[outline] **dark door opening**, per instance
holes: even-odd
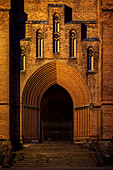
[[[42,99],[41,104],[40,112],[41,128],[41,140],[44,141],[72,141],[73,135],[73,128],[72,124],[73,118],[73,103],[71,98],[68,92],[62,87],[56,84],[52,86],[45,92],[45,93]]]

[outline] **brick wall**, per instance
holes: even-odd
[[[108,1],[104,0],[102,4],[102,31],[103,29],[102,36],[102,43],[103,41],[102,48],[103,46],[102,51],[102,138],[106,139],[107,138],[113,138],[113,117],[113,73],[112,75],[113,69],[113,5],[112,1]]]
[[[97,16],[97,1],[95,0],[69,0],[71,1],[65,0],[60,1],[58,0],[56,1],[52,0],[46,1],[48,0],[44,0],[34,1],[36,0],[29,1],[25,0],[24,3],[25,3],[24,7],[25,5],[25,11],[28,15],[28,20],[47,20],[48,18],[48,4],[64,4],[70,7],[71,8],[73,8],[72,14],[73,14],[72,16],[73,20],[91,20],[89,19],[95,20]]]
[[[0,1],[0,35],[0,139],[9,139],[9,105],[10,101],[9,103],[9,15],[10,1]]]
[[[10,9],[11,1],[9,0],[3,0],[5,1],[0,1],[0,8],[3,9]]]

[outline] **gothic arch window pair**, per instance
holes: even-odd
[[[36,33],[36,42],[37,48],[36,46],[37,52],[36,50],[37,58],[43,58],[43,34],[42,30],[38,30]]]
[[[58,13],[55,13],[53,17],[53,52],[57,54],[59,53],[60,49],[60,17]],[[76,29],[75,31],[74,29],[70,31],[70,54],[71,58],[76,58],[77,43],[77,36]]]
[[[87,53],[87,67],[88,67],[87,69],[90,73],[90,71],[94,71],[94,50],[92,46],[90,46],[89,48],[88,46]]]
[[[76,29],[75,31],[74,29],[70,31],[70,57],[72,58],[76,58],[77,42],[77,36]]]
[[[53,17],[53,53],[54,53],[58,54],[60,50],[60,18],[58,13],[55,13]]]

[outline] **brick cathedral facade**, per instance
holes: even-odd
[[[31,141],[36,140],[40,141],[42,137],[42,131],[41,122],[46,121],[58,121],[62,122],[67,121],[72,121],[72,136],[71,140],[109,140],[113,139],[113,73],[112,75],[113,66],[113,5],[112,1],[102,0],[47,0],[17,0],[7,1],[0,1],[0,84],[0,140],[23,141]]]

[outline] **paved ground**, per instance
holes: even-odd
[[[16,151],[16,156],[13,161],[11,167],[12,168],[35,168],[52,168],[53,170],[53,166],[55,168],[61,169],[59,168],[65,168],[67,169],[79,167],[96,167],[96,160],[91,150],[86,149],[81,147],[81,146],[73,144],[31,144],[33,145],[28,144],[26,145],[25,145],[23,149],[17,152]]]

